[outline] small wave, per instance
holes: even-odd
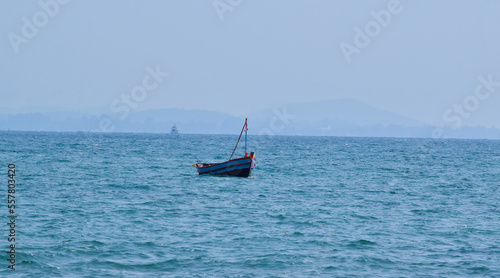
[[[484,272],[488,272],[491,270],[488,267],[484,266],[475,266],[477,267],[473,267],[466,269],[471,272],[470,275],[478,275],[486,273]]]
[[[371,246],[377,245],[377,243],[372,241],[362,239],[360,240],[352,241],[346,246],[353,249],[358,249],[365,248]]]
[[[415,210],[411,210],[411,212],[418,215],[433,214],[443,212],[437,209],[417,209]]]

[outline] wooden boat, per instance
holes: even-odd
[[[247,154],[247,129],[248,131],[247,119],[245,119],[245,123],[243,127],[235,147],[231,156],[228,161],[223,162],[219,163],[196,163],[192,165],[196,167],[197,171],[200,175],[204,174],[215,175],[224,175],[228,176],[247,177],[249,176],[256,165],[256,161],[254,152]],[[243,132],[245,132],[245,156],[240,158],[232,159],[232,158],[240,140]]]
[[[225,162],[219,163],[203,163],[195,165],[199,174],[222,175],[234,176],[243,177],[248,177],[255,166],[255,162],[254,158],[250,157],[245,157],[233,159]],[[249,154],[253,156],[253,153]]]

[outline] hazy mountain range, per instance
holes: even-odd
[[[464,127],[460,129],[446,128],[442,129],[390,112],[375,108],[365,103],[354,100],[330,100],[318,102],[290,104],[280,108],[255,111],[246,115],[236,116],[219,112],[203,110],[165,109],[138,111],[131,110],[129,114],[99,113],[88,111],[64,111],[53,109],[41,109],[34,113],[15,113],[2,108],[0,114],[0,130],[53,131],[73,131],[138,132],[169,133],[172,125],[176,124],[180,133],[217,134],[238,134],[241,129],[244,117],[249,117],[249,134],[270,135],[353,136],[363,136],[382,137],[469,138],[500,139],[500,130],[481,127]]]

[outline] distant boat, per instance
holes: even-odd
[[[174,124],[171,129],[171,132],[169,133],[174,134],[178,134],[178,130],[175,124]]]
[[[219,163],[196,163],[192,165],[196,167],[197,171],[200,175],[204,174],[215,175],[224,175],[229,176],[248,177],[256,165],[256,161],[254,152],[247,153],[247,129],[248,131],[247,119],[245,119],[245,123],[243,127],[235,147],[231,156],[228,161],[223,162]],[[241,138],[242,132],[245,132],[245,156],[240,158],[231,159],[236,149]]]

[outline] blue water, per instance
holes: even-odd
[[[7,168],[9,163],[16,164],[17,204],[16,271],[7,269],[8,227],[1,228],[0,276],[27,277],[360,277],[437,277],[463,276],[500,277],[500,141],[369,138],[249,136],[249,147],[257,155],[257,166],[250,178],[199,176],[191,165],[197,161],[223,161],[229,157],[237,137],[225,135],[108,134],[21,132],[0,132],[0,167],[3,177],[1,215],[7,217]]]

